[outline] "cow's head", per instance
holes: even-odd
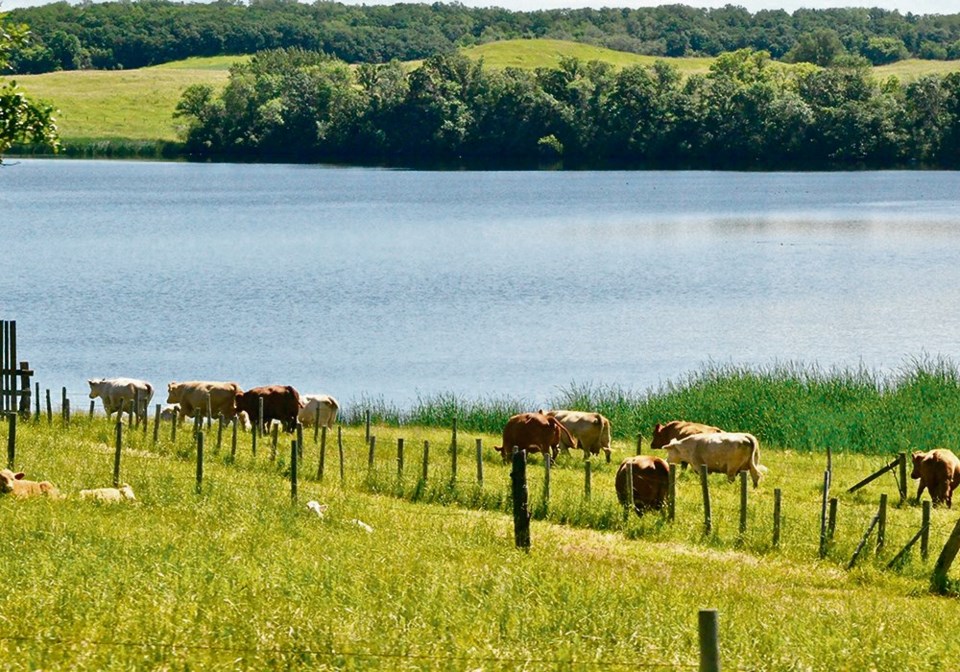
[[[101,386],[104,379],[88,379],[88,383],[90,387],[89,398],[93,399],[99,396],[101,391]]]
[[[503,461],[505,464],[509,460],[512,451],[504,446],[495,446],[494,450],[500,453]]]
[[[920,465],[927,454],[921,451],[916,451],[912,453],[913,469],[911,475],[911,479],[920,479]]]
[[[136,498],[132,489],[130,485],[126,484],[122,484],[119,488],[120,495],[127,500],[135,501]]]
[[[169,382],[168,385],[168,394],[167,403],[172,404],[180,402],[180,398],[181,394],[180,385],[178,382]]]
[[[9,493],[13,491],[14,481],[22,479],[25,473],[21,472],[15,473],[8,469],[0,470],[0,493]]]

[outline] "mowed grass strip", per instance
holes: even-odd
[[[915,552],[900,573],[881,569],[919,522],[919,508],[890,508],[887,546],[877,560],[872,547],[852,573],[842,568],[883,491],[896,501],[893,480],[885,477],[854,497],[842,495],[836,546],[825,561],[815,560],[822,458],[783,450],[763,453],[771,474],[750,496],[750,533],[736,540],[738,487],[712,475],[715,534],[703,538],[698,480],[690,472],[680,475],[677,523],[653,515],[623,520],[612,493],[613,466],[635,446],[617,441],[613,464],[596,464],[592,503],[582,501],[582,460],[564,456],[553,471],[550,507],[542,508],[542,461],[531,457],[529,489],[535,513],[530,554],[514,549],[508,493],[509,469],[492,450],[496,436],[460,433],[457,483],[451,485],[450,432],[440,429],[373,427],[377,440],[372,470],[362,427],[344,427],[345,480],[341,484],[335,430],[328,435],[324,481],[316,481],[319,451],[308,428],[297,506],[291,503],[289,488],[290,436],[282,437],[275,460],[266,436],[252,456],[249,435],[241,434],[236,460],[229,458],[230,433],[216,452],[216,425],[207,433],[204,490],[196,495],[194,443],[186,423],[173,444],[166,422],[155,447],[148,433],[127,432],[121,477],[137,491],[137,504],[103,505],[77,499],[78,489],[111,484],[114,425],[77,416],[70,429],[26,422],[19,425],[17,465],[35,478],[54,480],[68,497],[60,501],[0,499],[5,533],[0,552],[8,592],[0,625],[0,652],[16,669],[429,669],[643,669],[698,665],[696,617],[699,608],[719,608],[722,660],[726,669],[799,670],[934,670],[960,655],[960,642],[952,633],[958,610],[956,600],[930,596],[926,588],[933,557],[923,564]],[[837,492],[887,459],[860,455],[835,456]],[[784,534],[780,551],[768,548],[770,502],[773,487],[784,488]],[[947,510],[935,510],[932,546],[936,555],[954,519]],[[475,437],[483,440],[484,486],[476,486]],[[420,483],[423,440],[431,443],[429,481]],[[323,521],[303,505],[311,498],[330,505]],[[404,474],[397,476],[396,437],[405,436]],[[579,528],[605,508],[607,530]],[[371,535],[355,524],[356,518],[374,527]],[[460,501],[473,497],[477,511]]]

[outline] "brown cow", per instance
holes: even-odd
[[[550,455],[555,460],[559,452],[559,447],[562,435],[572,445],[576,445],[576,441],[566,428],[555,418],[539,413],[523,413],[512,416],[503,429],[503,445],[495,447],[496,451],[500,452],[505,463],[512,456],[514,447],[523,450],[540,452],[545,455]]]
[[[653,436],[651,442],[651,448],[656,450],[663,448],[674,439],[682,439],[693,434],[708,433],[713,433],[722,431],[720,428],[708,425],[680,420],[676,420],[664,424],[657,423],[653,430]]]
[[[11,494],[15,497],[20,498],[24,498],[40,496],[47,496],[53,498],[59,498],[59,491],[53,484],[47,481],[38,482],[34,481],[23,480],[24,472],[15,473],[8,469],[4,469],[0,471],[0,494]]]
[[[235,401],[241,390],[238,384],[231,382],[197,381],[169,382],[167,404],[179,404],[179,416],[181,423],[185,417],[193,417],[197,415],[206,416],[209,398],[209,407],[213,418],[221,413],[228,419],[233,417],[236,413]]]
[[[627,508],[630,504],[628,472],[632,472],[633,494],[633,509],[640,516],[647,509],[661,510],[664,505],[669,491],[669,466],[666,461],[658,457],[637,456],[624,459],[617,471],[615,479],[615,485],[618,498],[622,506]]]
[[[297,423],[298,414],[302,406],[301,398],[297,390],[291,386],[271,385],[253,388],[236,396],[236,406],[237,412],[245,411],[251,419],[255,422],[260,413],[259,399],[263,399],[263,418],[260,418],[262,428],[267,428],[273,420],[278,420],[282,425],[285,431],[293,431]]]
[[[949,509],[952,505],[952,493],[960,484],[960,461],[954,453],[946,449],[935,449],[925,453],[920,451],[912,452],[913,468],[911,479],[919,479],[917,498],[918,503],[925,488],[929,490],[933,505],[945,503]]]

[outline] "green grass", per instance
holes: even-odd
[[[500,69],[511,67],[527,69],[544,68],[556,68],[560,63],[561,57],[576,58],[585,61],[598,60],[611,63],[618,68],[634,65],[651,65],[658,60],[665,60],[676,66],[683,74],[707,73],[714,59],[709,57],[667,58],[639,55],[576,42],[548,39],[515,39],[492,42],[461,50],[464,54],[473,59],[482,59],[485,66]]]
[[[0,552],[7,591],[0,627],[0,647],[7,669],[490,669],[634,669],[639,664],[697,665],[696,613],[702,607],[720,611],[722,660],[726,669],[797,670],[937,670],[960,654],[960,643],[953,635],[957,602],[928,594],[931,564],[954,521],[949,510],[933,511],[932,558],[923,562],[916,551],[899,571],[884,570],[885,564],[920,525],[918,507],[890,508],[886,547],[877,558],[871,549],[853,572],[843,570],[882,493],[897,501],[893,478],[885,477],[852,496],[841,491],[886,460],[885,456],[835,455],[834,482],[841,504],[836,540],[825,561],[816,555],[822,456],[785,450],[763,450],[770,474],[750,496],[748,534],[737,535],[738,487],[711,476],[715,533],[704,538],[698,479],[690,473],[680,474],[676,523],[654,514],[624,521],[613,492],[614,464],[635,449],[632,441],[616,440],[613,464],[595,463],[591,501],[584,502],[582,461],[563,456],[552,472],[550,505],[543,504],[543,464],[532,457],[529,468],[533,544],[529,555],[514,549],[508,496],[509,470],[492,450],[496,436],[460,431],[457,481],[451,486],[450,431],[441,428],[375,426],[376,449],[372,471],[361,427],[344,428],[345,482],[340,484],[335,432],[327,439],[325,479],[317,482],[318,449],[308,428],[298,507],[289,501],[289,439],[273,462],[267,439],[252,457],[249,436],[241,433],[237,458],[229,458],[229,432],[218,454],[215,427],[207,435],[204,486],[196,495],[194,449],[187,430],[172,444],[165,424],[158,445],[141,432],[128,433],[121,475],[140,498],[135,505],[100,505],[75,498],[80,488],[109,485],[112,477],[114,427],[101,418],[75,417],[72,427],[20,422],[16,465],[35,477],[53,480],[68,496],[60,501],[0,501],[5,533]],[[770,545],[772,488],[784,490],[782,547]],[[475,438],[482,439],[484,484],[476,485]],[[419,479],[423,441],[431,441],[428,482]],[[311,498],[330,505],[323,522],[302,505]],[[397,477],[396,438],[405,437],[404,473]],[[361,519],[376,530],[366,535],[352,520]]]
[[[878,66],[873,69],[875,76],[884,79],[890,76],[895,76],[904,81],[914,80],[922,76],[934,74],[943,75],[953,72],[960,71],[960,60],[948,61],[913,59],[907,59],[887,65]]]

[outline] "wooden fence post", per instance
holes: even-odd
[[[720,672],[719,636],[718,613],[716,609],[703,609],[698,612],[698,634],[700,654],[699,672]]]
[[[847,566],[848,571],[854,566],[856,561],[866,544],[874,528],[877,524],[879,519],[879,512],[873,518],[864,535],[856,548],[852,557]]]
[[[477,482],[481,487],[483,484],[483,472],[482,449],[482,439],[478,437],[475,441],[476,447],[476,466]]]
[[[264,423],[264,399],[261,395],[258,399],[257,433],[260,435],[261,439],[263,435]]]
[[[231,458],[235,458],[237,445],[238,418],[235,415],[231,420],[231,430],[232,434],[231,439]]]
[[[624,521],[628,520],[630,512],[634,511],[636,507],[634,494],[633,471],[633,464],[629,462],[626,464],[627,497],[623,504],[623,511]]]
[[[326,440],[327,428],[325,425],[322,429],[318,465],[317,479],[322,481],[324,477]]]
[[[907,471],[906,467],[907,463],[907,455],[904,451],[899,454],[899,479],[898,486],[900,498],[900,504],[903,505],[907,500],[908,495],[907,490],[908,483],[907,480]]]
[[[69,428],[71,419],[71,409],[70,402],[69,398],[64,400],[64,411],[63,409],[64,417],[64,425]]]
[[[29,419],[31,403],[31,393],[30,376],[34,374],[29,367],[29,361],[19,362],[21,399],[17,409],[19,414],[24,420]]]
[[[708,484],[708,474],[707,467],[704,463],[700,468],[700,478],[701,482],[704,507],[704,535],[710,535],[712,531],[711,505]]]
[[[131,400],[129,413],[128,416],[128,427],[132,429],[134,425],[135,404],[135,400]]]
[[[939,593],[943,593],[946,591],[947,579],[947,575],[960,547],[960,520],[959,518],[937,560],[931,580],[931,585],[933,590]]]
[[[668,481],[668,521],[675,521],[676,499],[676,478],[677,464],[669,464]]]
[[[278,442],[279,432],[279,425],[273,423],[271,434],[271,453],[270,458],[272,462],[276,459]]]
[[[296,422],[295,426],[297,445],[299,453],[298,456],[302,461],[303,453],[303,426],[299,419]]]
[[[122,446],[123,426],[122,422],[118,421],[115,428],[115,452],[114,459],[113,482],[113,487],[119,487],[120,483],[121,454],[122,450]]]
[[[637,455],[641,455],[642,451],[642,437],[643,439],[642,433],[637,433],[636,454]]]
[[[196,477],[196,494],[198,495],[202,494],[203,469],[204,465],[204,440],[205,436],[203,431],[196,431],[196,450],[197,454]]]
[[[153,444],[156,445],[158,441],[161,409],[161,405],[159,403],[155,405],[155,409],[153,429]]]
[[[338,424],[338,432],[337,436],[338,444],[339,461],[340,475],[340,482],[342,486],[345,482],[345,474],[344,453],[342,437],[342,426]]]
[[[297,504],[298,495],[297,491],[298,483],[298,445],[296,440],[291,442],[291,456],[290,460],[291,467],[290,471],[291,487],[291,499],[293,504]]]
[[[134,397],[132,409],[136,415],[136,423],[138,427],[140,423],[141,412],[140,399],[140,390],[135,388],[134,393]]]
[[[50,391],[48,387],[46,390],[46,407],[48,424],[52,424],[52,405]]]
[[[368,462],[368,471],[372,471],[374,467],[375,455],[376,437],[372,434],[369,439]]]
[[[922,529],[923,533],[921,537],[921,556],[924,561],[928,559],[929,541],[930,513],[930,506],[931,504],[929,500],[924,500],[922,506]]]
[[[320,405],[321,404],[317,403],[315,411],[315,419],[313,441],[315,445],[318,441],[318,434],[320,430]]]
[[[399,480],[403,477],[404,463],[404,457],[403,453],[404,447],[404,440],[402,437],[397,439],[397,475]]]
[[[176,410],[173,414],[171,426],[171,442],[175,444],[176,440],[177,428],[180,421],[181,415],[182,410]]]
[[[9,426],[8,424],[7,461],[7,468],[13,470],[15,465],[16,449],[17,415],[16,413],[11,412],[8,417]]]
[[[589,458],[584,461],[584,498],[586,501],[590,501],[592,494],[592,462]]]
[[[67,390],[65,386],[63,386],[61,392],[61,419],[64,425],[68,424],[67,423]]]
[[[528,552],[531,544],[529,522],[530,524],[530,516],[528,508],[528,494],[526,478],[526,452],[514,447],[511,475],[511,489],[513,506],[515,541],[515,546]]]
[[[882,551],[885,544],[885,535],[887,511],[887,494],[883,493],[880,497],[880,502],[878,514],[877,539],[876,544],[876,555],[879,555]]]
[[[258,419],[253,421],[253,425],[251,429],[251,442],[252,456],[256,458],[257,450],[258,436],[262,430]]]
[[[551,457],[549,453],[544,456],[544,468],[543,501],[543,508],[544,514],[545,516],[549,508],[551,477]]]
[[[40,386],[38,381],[35,385],[35,413],[34,418],[35,422],[39,422],[41,415],[41,407]],[[91,404],[93,403],[91,400]]]
[[[369,442],[370,437],[371,413],[369,409],[365,409],[365,442]]]
[[[828,470],[824,472],[822,494],[820,524],[819,553],[819,558],[825,558],[827,551],[827,510],[829,495],[831,472]]]
[[[211,429],[212,423],[212,405],[211,396],[209,391],[206,396],[206,412],[207,430]]]
[[[747,471],[739,472],[740,490],[740,507],[739,530],[739,535],[744,535],[747,529]]]
[[[778,547],[780,542],[781,522],[781,510],[782,492],[780,488],[774,489],[773,532],[772,545],[774,548]]]
[[[88,417],[93,418],[95,411],[95,400],[91,399],[89,403],[89,410]]]
[[[217,435],[216,454],[220,453],[222,446],[222,438],[224,426],[224,416],[222,412],[218,414],[218,428]]]
[[[423,482],[426,483],[428,478],[429,449],[429,441],[425,440],[423,450],[422,471],[422,475],[421,477]]]
[[[830,498],[827,530],[827,540],[828,544],[832,542],[835,534],[838,503],[838,498]]]

